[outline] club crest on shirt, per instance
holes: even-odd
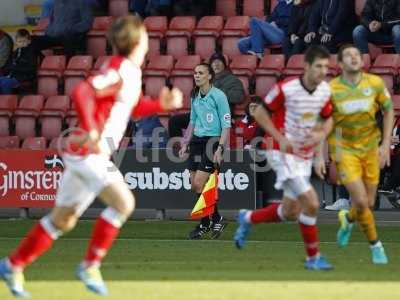
[[[372,94],[372,88],[368,87],[363,89],[363,94],[366,96],[371,96]]]

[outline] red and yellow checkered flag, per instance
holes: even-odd
[[[218,172],[217,170],[212,174],[211,174],[203,190],[201,195],[195,205],[191,213],[191,219],[199,219],[203,217],[211,215],[214,211],[216,202],[218,198]]]

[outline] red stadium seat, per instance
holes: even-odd
[[[249,29],[249,20],[250,20],[248,16],[237,16],[233,17],[230,17],[227,21],[223,30],[221,33],[222,39],[222,50],[224,54],[228,55],[229,59],[235,56],[241,54],[237,46],[237,43],[239,39],[248,35]]]
[[[17,136],[1,136],[0,139],[0,149],[15,149],[19,148],[19,142],[20,144],[19,137]]]
[[[46,56],[42,62],[40,67],[38,71],[38,93],[47,97],[59,94],[58,93],[60,81],[63,75],[66,65],[66,56]]]
[[[41,125],[41,135],[47,139],[51,139],[56,137],[60,135],[62,130],[63,125],[63,121],[70,106],[70,100],[68,96],[62,95],[64,96],[55,96],[48,98],[42,111],[40,115],[39,121]]]
[[[284,55],[276,54],[278,55],[268,55],[264,56],[255,72],[255,93],[257,96],[264,97],[269,91],[277,82],[282,73],[284,68],[285,60]]]
[[[215,52],[216,48],[217,41],[223,28],[223,20],[222,16],[206,16],[201,18],[193,34],[195,47],[195,54],[199,55],[203,59],[207,59]]]
[[[186,56],[183,56],[178,59],[176,63],[174,68],[171,73],[171,76],[188,76],[192,78],[193,78],[194,68],[201,63],[201,59],[199,55],[190,55]]]
[[[161,51],[161,47],[165,37],[165,34],[168,28],[168,22],[167,17],[163,16],[151,16],[145,18],[144,23],[148,32],[149,36],[149,51],[147,55],[149,57],[156,55],[160,55]]]
[[[243,3],[243,15],[250,16],[261,17],[259,18],[264,17],[265,13],[264,9],[265,7],[264,0],[244,0]]]
[[[290,57],[285,68],[283,73],[285,77],[292,76],[299,76],[303,74],[304,74],[304,55],[302,54],[298,54]]]
[[[393,107],[395,111],[395,113],[398,117],[400,114],[400,95],[393,95],[392,98],[393,103]]]
[[[398,70],[400,65],[400,58],[398,54],[382,54],[377,57],[372,66],[369,72],[381,75],[382,74],[389,74],[395,76],[398,74]]]
[[[107,43],[106,34],[108,29],[112,23],[113,19],[111,16],[102,16],[100,17],[95,17],[93,23],[91,30],[87,34],[87,52],[95,58],[106,55],[106,51]]]
[[[72,92],[77,83],[85,79],[89,74],[93,66],[93,56],[73,56],[70,60],[64,73],[64,78],[65,94],[69,96]]]
[[[22,149],[39,150],[45,150],[46,148],[46,139],[43,137],[29,137],[25,139],[22,144]]]
[[[129,13],[129,1],[127,0],[109,0],[108,7],[108,11],[110,16],[117,17],[127,16]]]
[[[235,16],[237,15],[236,0],[217,0],[216,3],[216,15],[222,16],[226,18],[229,17]]]
[[[40,18],[38,22],[36,28],[32,30],[32,35],[39,36],[45,35],[44,34],[44,32],[47,27],[49,23],[49,18]]]
[[[167,54],[173,55],[175,59],[181,56],[187,55],[188,53],[189,42],[191,38],[192,33],[195,29],[196,21],[194,16],[177,16],[172,19],[170,23],[168,31],[166,32]]]
[[[230,65],[230,68],[233,74],[235,74],[242,82],[244,86],[246,94],[250,94],[249,93],[250,82],[257,66],[257,57],[252,55],[240,55],[234,57]]]
[[[0,136],[6,136],[10,135],[11,123],[11,118],[17,106],[18,101],[17,99],[17,95],[0,95]]]
[[[36,119],[39,115],[44,103],[44,97],[41,95],[29,95],[23,97],[20,101],[18,108],[14,112],[15,123],[15,127],[16,135],[23,139],[28,137],[32,137],[36,135]]]
[[[143,73],[143,81],[145,85],[144,93],[154,98],[158,97],[160,89],[167,84],[167,78],[168,78],[172,69],[173,69],[173,65],[174,61],[172,55],[162,55],[158,56],[152,56],[149,63],[146,67]]]

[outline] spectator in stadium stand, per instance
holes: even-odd
[[[54,4],[54,0],[44,0],[42,4],[42,11],[41,16],[42,18],[46,18],[51,16],[51,13],[53,9]]]
[[[33,80],[36,76],[37,63],[37,58],[31,44],[31,37],[29,32],[25,29],[19,29],[16,34],[15,49],[12,55],[12,58],[8,64],[4,69],[5,76],[0,76],[0,94],[11,94],[13,89],[18,87],[22,81],[26,81]]]
[[[78,51],[82,51],[85,45],[86,33],[91,29],[93,20],[91,2],[86,0],[54,0],[54,7],[50,18],[50,22],[43,36],[34,36],[32,40],[33,47],[39,54],[42,50],[57,46],[63,46],[65,55],[69,57],[76,55]]]
[[[147,2],[145,5],[145,13],[146,15],[157,16],[170,16],[172,7],[172,0],[150,0],[146,1],[139,1],[139,6],[140,5],[142,5],[140,3]],[[138,4],[135,4],[135,6],[138,6]],[[133,1],[136,2],[136,1],[137,0]]]
[[[0,69],[2,69],[8,62],[11,56],[13,49],[13,41],[11,37],[5,32],[1,30],[0,31]]]
[[[264,47],[270,45],[283,44],[285,36],[287,35],[291,11],[293,4],[293,0],[279,0],[271,15],[264,21],[252,16],[250,20],[250,36],[242,38],[238,41],[238,47],[241,53],[255,55],[261,59],[264,54]]]
[[[313,7],[310,17],[308,27],[308,31],[304,39],[304,40],[307,45],[314,44],[320,44],[324,46],[332,53],[336,53],[340,44],[348,43],[352,41],[352,31],[357,23],[354,6],[354,1],[344,0],[318,0]]]
[[[354,29],[353,34],[353,40],[355,45],[364,53],[369,53],[368,42],[380,44],[394,44],[395,50],[397,54],[400,54],[400,0],[367,0],[361,15],[361,24]]]
[[[232,116],[234,111],[234,106],[243,102],[245,98],[245,93],[244,88],[242,83],[228,68],[226,60],[222,53],[215,53],[210,57],[209,62],[215,74],[215,77],[213,81],[213,85],[224,92],[227,97],[231,112]],[[182,130],[188,127],[190,114],[186,113],[184,114],[179,114],[171,117],[169,121],[169,136],[172,137],[182,136]]]
[[[293,0],[293,7],[291,11],[291,15],[287,34],[284,41],[283,46],[283,51],[287,60],[293,55],[298,54],[302,54],[306,47],[304,40],[308,27],[308,21],[311,14],[312,8],[314,3],[316,3],[316,0]]]

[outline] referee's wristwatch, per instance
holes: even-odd
[[[222,152],[224,152],[225,148],[223,144],[218,144],[218,148],[220,148]]]

